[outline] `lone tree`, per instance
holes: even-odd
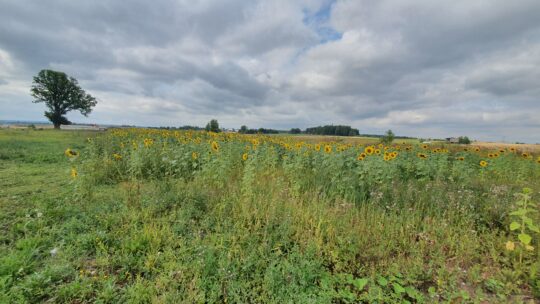
[[[215,119],[213,119],[206,125],[205,130],[208,131],[209,131],[217,133],[221,131],[219,127],[219,124],[217,120]]]
[[[392,130],[388,130],[385,134],[381,139],[381,142],[385,144],[389,144],[392,143],[395,137],[394,132],[393,134]]]
[[[65,73],[46,69],[41,71],[33,79],[33,84],[31,90],[31,95],[35,98],[34,103],[44,102],[50,111],[45,111],[45,115],[53,124],[55,129],[59,129],[61,124],[72,124],[64,115],[68,112],[74,110],[78,110],[82,115],[86,116],[91,112],[93,107],[97,104],[97,99],[86,93],[78,84],[77,80],[72,77],[68,77]]]

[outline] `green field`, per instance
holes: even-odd
[[[0,130],[0,303],[222,303],[485,303],[532,302],[540,300],[539,222],[540,156],[511,149],[493,151],[416,145],[413,141],[391,145],[371,154],[359,143],[319,137],[249,136],[200,132],[174,132],[138,129],[109,131],[104,133],[45,130]]]

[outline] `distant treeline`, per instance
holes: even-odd
[[[238,131],[238,133],[245,134],[275,134],[282,133],[278,130],[272,129],[258,128],[260,129],[249,129],[247,126],[243,125]]]
[[[381,138],[382,137],[385,135],[371,134],[360,134],[361,137]],[[396,136],[393,138],[398,139],[416,139],[416,137],[402,136]]]
[[[306,128],[305,132],[306,134],[325,135],[349,136],[358,136],[359,134],[359,130],[351,127],[352,126],[338,125],[324,125],[326,126],[321,126],[309,128]]]

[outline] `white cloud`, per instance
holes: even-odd
[[[148,125],[203,124],[214,116],[226,127],[240,126],[285,128],[310,126],[327,123],[352,124],[365,133],[380,133],[391,127],[397,134],[440,137],[464,134],[481,139],[500,139],[502,133],[521,141],[538,142],[540,107],[540,20],[540,2],[532,0],[514,2],[502,1],[457,1],[441,3],[426,0],[408,1],[358,1],[354,0],[274,1],[133,1],[127,11],[124,2],[103,0],[77,4],[60,0],[30,3],[5,0],[0,15],[0,119],[42,119],[42,106],[30,104],[29,88],[33,77],[42,67],[62,70],[79,79],[82,86],[99,99],[99,103],[88,119],[72,113],[71,120]]]

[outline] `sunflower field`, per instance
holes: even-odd
[[[24,157],[19,157],[29,146],[0,147],[0,156],[7,162],[0,169],[7,176],[32,178],[38,170],[22,172],[36,164],[63,182],[49,183],[44,175],[39,192],[0,191],[2,235],[0,245],[0,302],[205,303],[484,303],[534,302],[540,299],[540,232],[539,227],[540,155],[521,150],[518,145],[502,149],[486,149],[462,145],[424,144],[410,142],[357,144],[326,140],[319,136],[297,138],[293,137],[149,129],[114,129],[98,135],[84,134],[47,153],[56,156],[50,161],[33,160],[31,151]],[[1,186],[16,185],[6,178]]]

